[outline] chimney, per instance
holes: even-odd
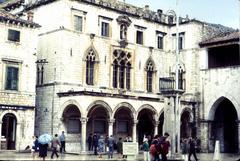
[[[33,22],[33,13],[34,12],[31,11],[27,12],[27,20]]]
[[[149,9],[149,5],[145,5],[145,11],[148,11]]]

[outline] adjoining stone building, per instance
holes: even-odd
[[[221,78],[213,78],[208,82],[203,83],[209,72],[207,54],[207,49],[199,47],[199,43],[226,31],[232,32],[232,29],[218,25],[211,24],[188,18],[180,18],[179,35],[180,61],[178,65],[179,83],[179,89],[175,89],[176,57],[175,53],[176,39],[176,16],[173,10],[163,13],[161,9],[156,12],[151,11],[148,6],[141,8],[115,0],[41,0],[25,2],[24,10],[18,14],[23,16],[30,11],[33,13],[33,20],[41,25],[37,53],[37,92],[35,133],[38,135],[44,133],[59,133],[64,130],[67,136],[67,151],[81,152],[86,150],[86,138],[91,133],[97,133],[101,135],[114,135],[118,137],[132,136],[133,141],[138,141],[141,145],[144,135],[163,134],[164,131],[169,132],[172,138],[172,152],[179,152],[179,138],[193,137],[197,136],[201,141],[200,145],[202,151],[211,151],[215,140],[224,136],[218,136],[208,139],[211,122],[215,108],[212,108],[215,96],[221,93],[212,89],[216,85],[212,80]],[[236,78],[229,78],[225,72],[220,72],[234,83]],[[12,4],[4,6],[4,10],[11,10]],[[227,144],[221,143],[223,151],[227,151]],[[234,107],[239,111],[239,103],[234,102]],[[180,101],[176,102],[176,92],[180,97]],[[239,132],[234,136],[240,139]],[[205,94],[211,88],[211,94]],[[236,91],[240,87],[236,84]],[[224,97],[229,98],[227,92]],[[218,131],[223,135],[223,130]]]
[[[200,45],[203,49],[201,56],[201,62],[200,69],[202,93],[202,103],[200,107],[201,111],[200,110],[199,122],[200,126],[199,127],[202,137],[202,141],[206,147],[203,149],[214,150],[214,144],[216,140],[220,140],[220,148],[221,152],[239,152],[240,146],[240,124],[239,120],[240,114],[240,94],[239,96],[240,88],[239,80],[240,76],[240,50],[239,46],[240,40],[240,32],[231,32],[229,33],[225,33],[216,37],[206,40],[200,43]]]
[[[0,40],[0,65],[1,69],[0,72],[0,146],[0,150],[18,150],[23,149],[29,144],[34,133],[35,105],[35,99],[36,93],[35,89],[36,73],[35,63],[37,59],[36,53],[37,37],[37,33],[36,31],[39,25],[35,23],[21,19],[16,16],[6,12],[7,11],[0,10],[0,31],[1,35]]]

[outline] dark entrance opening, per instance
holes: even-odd
[[[123,108],[121,108],[116,112],[114,117],[115,119],[114,128],[113,126],[114,130],[114,135],[119,138],[120,137],[124,138],[123,139],[127,136],[132,136],[132,132],[133,118],[131,114],[131,110],[130,110],[127,108],[121,107]]]
[[[144,109],[139,113],[138,120],[137,130],[138,132],[138,143],[141,144],[143,143],[143,140],[144,136],[151,136],[149,137],[153,138],[154,132],[154,127],[153,112],[148,109]]]
[[[101,135],[105,136],[108,135],[108,124],[109,116],[107,111],[103,106],[99,106],[97,105],[91,109],[88,114],[88,119],[89,117],[87,124],[87,135],[92,134],[96,134],[100,136]]]
[[[181,120],[180,131],[180,138],[186,138],[190,137],[192,132],[191,128],[194,128],[195,127],[194,122],[190,123],[190,113],[188,111],[184,111],[181,116]],[[194,137],[196,136],[191,136]]]
[[[229,100],[225,98],[219,104],[216,110],[213,124],[212,129],[212,135],[214,139],[214,143],[217,140],[221,141],[220,142],[220,150],[221,152],[232,153],[238,152],[238,137],[237,114],[236,110],[234,106]]]
[[[163,135],[163,131],[164,117],[164,113],[163,113],[160,115],[158,129],[158,133],[159,135]]]
[[[15,115],[11,114],[7,114],[3,117],[2,122],[3,122],[2,125],[2,132],[1,136],[5,138],[6,140],[4,147],[4,149],[11,150],[15,150],[16,138],[16,125],[17,121]]]

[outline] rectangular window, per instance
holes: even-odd
[[[11,66],[7,67],[6,76],[6,82],[5,89],[8,90],[18,90],[18,79],[19,81],[18,75],[19,75],[18,73],[19,71],[17,67],[9,67]]]
[[[139,44],[143,44],[143,32],[138,30],[136,32],[136,43]]]
[[[9,29],[8,32],[8,39],[9,41],[20,42],[20,31]]]
[[[178,44],[179,50],[180,50],[184,49],[185,41],[185,34],[186,33],[182,32],[180,34],[179,32]],[[173,46],[174,44],[173,48],[176,49],[176,34],[172,34],[173,38],[173,43],[174,41]]]
[[[105,22],[100,23],[102,24],[101,31],[101,36],[109,37],[109,23]]]
[[[158,35],[157,38],[157,45],[158,49],[163,49],[163,36],[162,35]]]
[[[79,31],[83,31],[83,17],[81,16],[74,15],[74,30]]]

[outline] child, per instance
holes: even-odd
[[[149,148],[148,139],[146,138],[144,138],[142,147],[144,152],[144,161],[150,161]]]

